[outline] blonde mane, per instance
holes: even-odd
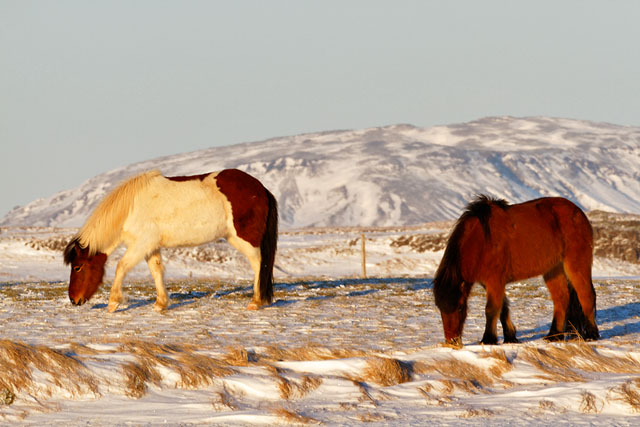
[[[161,175],[157,169],[133,177],[122,183],[104,198],[95,209],[77,234],[78,241],[82,247],[88,248],[90,256],[113,245],[120,236],[123,225],[133,204],[136,194],[146,186],[152,178]]]

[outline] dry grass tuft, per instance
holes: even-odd
[[[280,395],[283,399],[299,398],[318,388],[322,383],[322,379],[319,377],[306,375],[302,377],[300,381],[297,381],[293,379],[289,379],[284,376],[284,370],[268,364],[267,368],[277,382]]]
[[[5,384],[4,384],[2,380],[0,380],[0,405],[4,405],[8,406],[12,404],[13,403],[15,399],[15,395],[13,391]]]
[[[130,397],[138,399],[145,395],[147,391],[147,382],[152,382],[157,385],[159,385],[161,380],[161,376],[155,368],[149,364],[143,364],[128,362],[123,365],[122,368],[125,378],[125,394]]]
[[[227,348],[227,354],[223,357],[223,361],[228,364],[232,366],[237,366],[242,367],[247,366],[251,363],[256,361],[256,357],[254,353],[248,351],[243,347],[239,346],[237,347],[231,347]]]
[[[211,401],[213,407],[216,411],[231,410],[236,410],[240,408],[240,406],[233,393],[232,394],[225,384],[221,392],[216,392],[214,400]]]
[[[539,408],[541,411],[550,412],[557,412],[557,405],[553,402],[549,400],[543,399],[539,401]]]
[[[533,365],[544,373],[540,378],[550,381],[561,382],[582,382],[587,380],[583,372],[598,373],[608,373],[635,374],[640,373],[640,365],[631,355],[617,356],[611,356],[600,353],[595,346],[582,341],[574,343],[566,343],[548,346],[544,348],[536,347],[526,347],[518,353],[519,357]]]
[[[281,361],[285,360],[292,361],[305,361],[330,360],[365,356],[365,352],[360,350],[338,349],[331,349],[315,345],[307,345],[302,347],[287,349],[276,346],[267,347],[264,354],[257,355],[258,361]]]
[[[211,385],[214,379],[231,375],[236,372],[231,368],[225,366],[219,361],[214,358],[204,355],[196,353],[186,353],[178,356],[177,360],[177,364],[172,364],[172,368],[180,374],[181,378],[180,387],[195,388],[201,385]]]
[[[458,417],[463,418],[468,418],[485,417],[489,417],[493,416],[497,413],[496,412],[486,408],[468,408],[468,409]]]
[[[78,360],[71,356],[45,346],[34,346],[8,340],[0,340],[0,371],[3,377],[0,381],[0,388],[7,390],[7,396],[16,396],[21,390],[31,394],[44,394],[50,396],[58,390],[64,390],[73,396],[88,392],[98,395],[97,381],[87,368]],[[35,384],[33,377],[34,369],[45,373],[48,384],[43,389],[41,384]]]
[[[161,345],[144,341],[128,341],[121,344],[121,350],[130,352],[135,355],[139,366],[149,369],[155,365],[160,365],[168,368],[180,374],[180,380],[175,386],[187,388],[195,388],[201,385],[211,385],[214,379],[230,375],[236,372],[226,364],[214,358],[198,353],[193,346],[180,346],[167,344]]]
[[[85,345],[80,343],[74,342],[69,345],[71,353],[72,352],[78,355],[85,355],[89,356],[101,354],[101,352],[97,350],[91,348]]]
[[[583,391],[582,396],[582,400],[580,406],[580,411],[584,413],[598,413],[602,410],[602,406],[599,410],[597,407],[597,399],[595,395],[587,391]]]
[[[388,417],[383,414],[376,412],[366,412],[368,413],[363,413],[358,415],[357,417],[359,421],[369,423],[385,421],[389,420],[389,417]]]
[[[613,388],[611,391],[617,395],[617,399],[629,405],[634,412],[640,413],[640,378],[636,378],[635,380],[629,380],[622,384],[618,387]]]
[[[302,415],[287,409],[283,407],[279,407],[271,410],[273,414],[283,419],[288,423],[309,424],[323,424],[320,421],[310,417]]]
[[[564,347],[553,348],[552,353],[566,352],[570,355],[575,366],[578,368],[588,372],[603,373],[613,373],[640,374],[640,365],[631,355],[627,354],[623,356],[609,356],[600,353],[595,345],[591,345],[582,340],[577,342],[565,344]]]
[[[449,394],[456,388],[469,393],[487,392],[486,389],[494,384],[497,378],[485,369],[470,363],[458,360],[454,358],[451,358],[438,361],[429,367],[442,375],[446,379],[441,381],[445,388],[445,393]]]
[[[545,374],[537,376],[545,381],[558,382],[582,382],[586,380],[584,376],[576,371],[572,360],[573,356],[570,352],[563,351],[559,351],[557,347],[542,348],[538,347],[524,347],[518,352],[518,356]]]
[[[431,392],[434,388],[434,386],[428,383],[423,386],[417,388],[418,392],[424,396],[427,401],[427,404],[434,404],[438,406],[446,406],[450,404],[453,399],[449,396],[440,396],[432,394]],[[453,390],[453,384],[449,381],[451,388],[451,393]]]
[[[486,358],[490,358],[496,363],[488,370],[492,375],[496,377],[501,377],[505,373],[510,371],[513,369],[513,365],[506,355],[505,351],[503,349],[493,348],[489,352],[485,352],[479,353],[480,357]]]
[[[363,371],[363,381],[371,382],[383,386],[392,386],[411,381],[412,377],[412,366],[405,362],[390,358],[376,356],[367,359],[367,365]]]

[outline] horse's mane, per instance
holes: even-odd
[[[84,248],[88,248],[90,257],[99,251],[103,251],[114,243],[119,237],[124,223],[132,206],[136,194],[147,185],[152,178],[160,175],[159,170],[152,170],[129,179],[118,186],[102,200],[89,217],[81,228],[76,237],[77,242]]]
[[[504,209],[510,205],[505,200],[495,198],[485,195],[478,195],[476,199],[467,205],[464,212],[457,221],[450,236],[443,256],[434,279],[434,294],[437,307],[443,312],[450,313],[456,309],[462,292],[460,286],[463,281],[461,272],[459,246],[465,230],[465,223],[472,218],[477,218],[483,229],[485,238],[489,239],[491,234],[489,223],[489,219],[491,215],[491,205]]]

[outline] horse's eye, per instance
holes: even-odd
[[[82,270],[82,266],[76,266],[72,269],[76,272],[80,272]]]

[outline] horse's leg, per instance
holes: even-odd
[[[494,281],[488,281],[485,285],[487,302],[485,310],[486,322],[485,330],[481,342],[483,344],[497,344],[497,324],[498,318],[503,309],[503,305],[505,284],[496,280]],[[507,310],[507,318],[508,316],[508,308]]]
[[[595,321],[596,311],[596,294],[592,283],[591,276],[590,266],[586,266],[579,261],[575,262],[571,257],[566,257],[564,263],[564,270],[576,293],[583,312],[586,319],[586,324],[582,325],[579,331],[585,340],[594,340],[599,338],[599,332]]]
[[[252,269],[254,273],[253,298],[246,308],[249,310],[258,310],[263,304],[263,296],[261,295],[259,282],[260,278],[261,254],[259,246],[256,248],[246,241],[240,238],[234,236],[227,239],[230,244],[247,257]]]
[[[157,298],[153,308],[156,311],[161,311],[167,308],[169,299],[163,281],[163,276],[164,268],[163,270],[160,248],[147,257],[147,263],[155,283],[157,294]]]
[[[544,275],[544,279],[552,298],[554,306],[553,318],[550,330],[545,339],[549,341],[556,341],[564,339],[564,335],[566,320],[566,315],[569,302],[569,293],[567,279],[561,264],[559,264]]]
[[[500,316],[500,320],[502,325],[504,337],[504,343],[517,343],[519,342],[516,336],[516,329],[511,320],[510,316],[509,305],[509,301],[506,295],[503,299],[503,304]]]
[[[110,292],[108,307],[108,312],[114,312],[123,301],[122,290],[122,283],[125,276],[134,266],[144,258],[144,255],[139,253],[131,248],[128,249],[118,263],[116,269],[114,280]]]

